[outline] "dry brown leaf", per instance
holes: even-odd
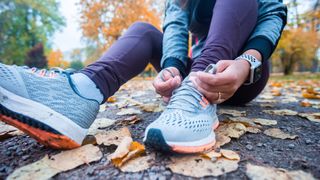
[[[127,136],[128,137],[124,137],[121,142],[118,146],[114,153],[113,152],[110,156],[110,159],[120,159],[127,155],[129,153],[131,144],[132,144],[133,140],[132,138]]]
[[[298,112],[287,109],[282,109],[280,110],[263,110],[263,112],[276,115],[280,115],[280,116],[284,115],[288,116],[293,115],[297,115],[298,113]]]
[[[255,180],[315,180],[315,179],[311,174],[301,171],[302,170],[296,171],[288,171],[284,169],[270,167],[266,167],[253,165],[249,163],[246,167],[246,174],[250,179]]]
[[[199,178],[207,176],[218,176],[234,171],[238,169],[238,163],[239,161],[234,160],[230,160],[223,158],[219,158],[215,161],[214,162],[207,158],[196,156],[198,155],[195,155],[191,156],[175,157],[171,158],[172,162],[166,166],[174,173],[180,174],[184,175]]]
[[[153,162],[155,158],[155,156],[154,154],[150,154],[150,155],[138,157],[131,160],[126,163],[122,166],[120,168],[121,171],[124,172],[138,172],[149,169]]]
[[[150,104],[143,104],[139,106],[143,111],[148,112],[162,112],[164,109],[159,102],[159,104],[148,103]]]
[[[94,135],[100,132],[102,130],[98,130],[101,129],[106,128],[112,125],[117,121],[115,120],[114,120],[106,118],[100,118],[96,119],[92,125],[91,125],[89,129],[88,134],[93,135]]]
[[[320,95],[318,94],[311,93],[307,92],[303,92],[302,95],[304,98],[311,99],[320,99]]]
[[[14,136],[23,135],[24,133],[16,128],[1,121],[0,122],[0,140],[3,140]]]
[[[224,145],[230,142],[231,140],[231,138],[227,136],[220,134],[216,133],[216,142],[214,148],[215,149],[219,148]]]
[[[241,111],[226,109],[220,109],[219,112],[219,114],[223,114],[230,115],[234,117],[246,116],[246,111]]]
[[[310,102],[306,101],[301,101],[300,104],[300,106],[305,107],[311,107],[312,105]]]
[[[107,146],[112,145],[119,145],[125,136],[126,137],[131,137],[131,134],[128,128],[126,127],[123,128],[119,130],[114,130],[101,133],[99,133],[96,135],[95,135],[97,142],[99,145],[103,144]]]
[[[117,115],[121,116],[124,115],[130,115],[139,114],[143,113],[139,110],[132,108],[124,108],[120,110],[121,111],[116,114]]]
[[[266,130],[265,129],[264,134],[275,138],[284,139],[294,139],[298,137],[297,135],[291,135],[284,132],[277,128],[271,128]]]
[[[274,104],[266,103],[262,103],[264,104],[260,104],[261,107],[272,108],[274,107]]]
[[[120,167],[126,163],[130,160],[137,157],[141,156],[145,151],[145,147],[139,143],[137,142],[132,142],[131,136],[129,140],[129,138],[124,138],[114,153],[109,156],[112,162],[116,167]]]
[[[262,131],[258,128],[254,127],[246,127],[246,131],[250,133],[256,134],[261,132]]]
[[[301,117],[305,118],[311,121],[320,123],[320,113],[299,113],[298,115]]]
[[[211,152],[206,152],[201,154],[201,157],[207,158],[211,160],[212,161],[216,161],[217,159],[218,158],[222,156],[221,152],[217,152],[214,150],[209,151]]]
[[[227,159],[232,160],[236,160],[240,161],[240,156],[235,152],[231,150],[221,149],[220,151],[221,155]]]
[[[276,120],[272,120],[260,118],[257,118],[253,119],[253,122],[261,125],[267,125],[265,126],[276,125],[277,123],[277,121]]]
[[[238,138],[244,134],[246,133],[246,126],[241,123],[223,123],[225,124],[221,124],[216,130],[216,134],[230,137],[231,138]]]
[[[123,125],[130,125],[135,124],[141,120],[138,116],[135,115],[128,117],[122,120],[117,121]]]
[[[113,103],[117,101],[117,100],[115,96],[112,96],[108,98],[107,101],[109,103]]]
[[[98,147],[91,145],[86,145],[79,148],[73,150],[65,151],[50,157],[46,156],[42,159],[38,161],[28,165],[22,167],[15,170],[7,179],[11,180],[12,179],[18,180],[21,179],[25,180],[42,179],[48,179],[61,172],[67,171],[75,168],[83,164],[87,164],[101,159],[102,157],[102,153]]]
[[[230,121],[234,123],[240,123],[246,126],[247,127],[260,127],[256,125],[253,121],[254,120],[244,117],[230,117],[226,120],[223,120],[226,122]]]

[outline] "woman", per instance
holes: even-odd
[[[286,23],[286,8],[279,0],[244,0],[240,1],[224,0],[193,0],[187,1],[167,0],[166,7],[163,34],[151,25],[144,23],[135,23],[125,33],[99,60],[75,74],[46,72],[14,66],[0,65],[0,85],[1,119],[6,122],[15,126],[24,131],[42,143],[51,147],[65,149],[79,147],[88,129],[96,117],[100,104],[118,90],[120,86],[141,72],[150,61],[159,73],[153,84],[157,93],[163,96],[165,100],[169,102],[167,107],[160,117],[147,127],[145,134],[144,142],[148,145],[161,150],[188,153],[200,152],[211,148],[215,143],[215,136],[212,128],[218,127],[218,120],[216,114],[216,104],[222,103],[234,105],[247,103],[257,96],[265,86],[269,76],[268,59],[276,46],[283,28]],[[195,42],[192,49],[192,58],[188,59],[188,31],[192,32]],[[203,71],[211,64],[216,64],[216,74],[208,73]]]

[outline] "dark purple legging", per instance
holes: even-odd
[[[153,65],[158,72],[161,70],[160,63],[162,55],[162,47],[163,33],[150,24],[140,22],[136,22],[128,29],[124,35],[117,40],[99,60],[80,71],[85,74],[94,81],[103,94],[105,99],[115,93],[120,87],[123,84],[143,71],[149,62]],[[240,52],[243,45],[246,41],[255,25],[257,17],[257,6],[255,0],[249,1],[255,4],[237,3],[237,6],[231,4],[235,1],[227,0],[217,0],[214,9],[214,14],[212,18],[210,28],[204,49],[201,56],[190,62],[188,70],[190,73],[190,67],[194,71],[204,70],[208,64],[215,63],[219,60],[235,59]],[[262,66],[262,76],[260,80],[254,84],[247,86],[241,86],[233,96],[223,104],[238,105],[245,104],[253,99],[262,91],[266,84],[269,77],[268,61],[264,61]]]

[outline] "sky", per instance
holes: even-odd
[[[60,11],[65,18],[66,24],[66,26],[62,28],[62,32],[56,32],[53,38],[53,49],[59,49],[63,52],[65,53],[70,51],[73,49],[83,47],[85,46],[84,42],[81,42],[81,35],[82,37],[81,30],[79,24],[79,13],[76,4],[79,0],[59,0],[60,4]]]

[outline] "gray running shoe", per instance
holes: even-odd
[[[78,94],[70,78],[70,74],[63,71],[58,72],[54,71],[38,70],[35,68],[30,68],[15,66],[9,66],[0,63],[0,120],[12,125],[23,131],[43,144],[50,147],[58,149],[72,149],[80,146],[87,133],[88,129],[95,119],[99,109],[99,103],[94,100],[87,99]]]
[[[145,132],[145,136],[144,140],[145,144],[159,150],[172,152],[185,153],[195,153],[207,150],[213,147],[215,143],[215,134],[213,130],[218,127],[219,122],[216,113],[216,104],[210,104],[198,90],[194,88],[192,83],[189,79],[189,75],[182,83],[180,87],[174,91],[166,110],[160,115],[160,117],[148,126]]]

